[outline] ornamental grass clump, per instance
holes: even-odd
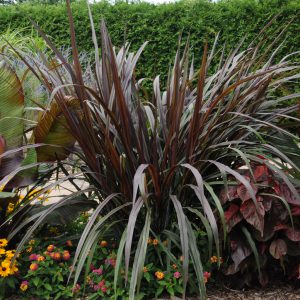
[[[159,75],[154,78],[151,96],[143,92],[143,79],[135,78],[135,67],[146,43],[134,54],[129,51],[129,44],[125,44],[119,51],[113,47],[104,22],[101,22],[101,51],[98,47],[98,39],[91,14],[92,37],[95,47],[95,60],[84,69],[80,62],[70,5],[67,0],[73,58],[72,62],[64,57],[34,21],[33,24],[52,50],[56,61],[55,67],[42,59],[33,65],[28,57],[20,55],[49,92],[49,105],[56,103],[65,119],[68,130],[76,141],[74,152],[77,165],[90,187],[65,198],[55,204],[48,206],[42,215],[37,216],[19,246],[19,250],[32,234],[45,219],[63,205],[70,205],[80,197],[96,201],[98,205],[89,218],[86,226],[80,237],[74,257],[71,273],[75,274],[75,284],[105,232],[111,231],[118,241],[112,288],[116,292],[120,286],[129,290],[129,299],[134,299],[139,293],[144,270],[148,259],[147,252],[150,247],[161,247],[160,257],[161,271],[167,265],[180,264],[180,278],[183,298],[188,284],[197,285],[201,298],[205,299],[205,284],[210,276],[209,272],[204,274],[201,255],[203,250],[211,256],[214,247],[217,258],[221,256],[221,245],[227,241],[227,221],[219,194],[224,187],[227,194],[231,184],[240,184],[255,210],[260,208],[256,184],[241,174],[240,167],[245,165],[252,175],[252,162],[263,163],[266,157],[270,162],[265,166],[276,174],[294,196],[296,201],[300,201],[296,187],[299,183],[300,164],[294,158],[299,156],[298,139],[287,127],[280,126],[283,121],[288,120],[295,126],[299,121],[296,115],[297,105],[277,106],[286,100],[300,97],[297,93],[281,96],[279,88],[299,77],[299,66],[292,64],[289,60],[292,54],[274,62],[279,41],[268,37],[266,27],[261,31],[250,45],[242,50],[242,43],[226,55],[225,46],[217,52],[218,38],[213,45],[204,45],[201,66],[196,69],[191,58],[189,41],[182,52],[178,48],[173,67],[169,73],[166,89],[162,89]],[[207,233],[208,247],[200,248],[198,228],[203,228]],[[66,103],[70,98],[78,102],[81,109],[73,109]],[[158,270],[155,276],[162,281],[165,274]],[[121,274],[123,263],[125,271],[124,278]],[[68,181],[72,176],[66,173]],[[289,151],[284,150],[287,145]]]

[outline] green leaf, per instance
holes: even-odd
[[[20,81],[16,74],[10,66],[4,61],[0,61],[0,131],[1,135],[5,138],[7,150],[19,147],[22,145],[24,126],[23,116],[24,108],[24,95]]]
[[[149,236],[150,227],[151,221],[151,214],[149,210],[148,209],[147,213],[144,227],[139,239],[139,241],[137,247],[135,251],[135,255],[133,264],[131,277],[129,291],[129,300],[134,300],[135,298],[135,292],[137,286],[137,293],[139,293],[140,283],[142,278],[147,248],[147,243]]]
[[[57,159],[62,160],[68,156],[74,145],[75,139],[72,135],[69,129],[67,121],[60,108],[58,104],[54,100],[51,105],[50,110],[45,111],[42,117],[38,122],[34,129],[33,134],[35,143],[43,143],[48,145],[36,148],[37,154],[37,159],[39,162],[56,161]],[[67,105],[69,110],[75,112],[79,107],[79,101],[71,97],[66,97],[65,101],[65,105]]]
[[[45,282],[44,286],[48,291],[52,291],[52,288],[50,284],[46,283]]]

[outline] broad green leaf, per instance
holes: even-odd
[[[20,80],[19,79],[13,69],[4,61],[0,61],[0,135],[5,139],[6,143],[6,149],[8,150],[14,148],[21,147],[22,143],[24,127],[23,115],[24,109],[24,96]]]
[[[33,134],[34,139],[35,143],[43,143],[48,145],[43,146],[36,149],[37,153],[37,159],[39,162],[48,161],[56,161],[57,159],[62,160],[66,158],[69,155],[70,151],[74,145],[75,139],[72,135],[69,129],[67,121],[62,111],[57,103],[53,101],[49,110],[45,111],[43,115],[34,129]],[[79,105],[78,100],[71,97],[66,97],[66,105],[70,111],[74,111],[78,110]]]

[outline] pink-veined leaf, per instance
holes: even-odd
[[[272,242],[269,249],[270,254],[276,259],[280,259],[282,256],[286,255],[287,251],[287,246],[284,240],[280,239],[277,239],[273,241]]]
[[[264,219],[265,211],[263,206],[261,202],[257,202],[257,204],[258,210],[255,206],[252,200],[248,200],[244,202],[243,202],[240,208],[240,211],[243,216],[247,222],[253,226],[263,235],[264,225]]]

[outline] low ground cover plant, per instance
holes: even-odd
[[[8,243],[6,239],[1,239],[1,264],[2,268],[0,273],[2,290],[2,298],[9,294],[4,291],[12,291],[22,299],[34,298],[39,299],[72,299],[80,297],[87,297],[87,299],[111,299],[115,296],[119,299],[128,299],[129,294],[127,288],[119,288],[114,292],[114,276],[117,260],[118,241],[114,240],[100,240],[95,247],[93,257],[89,258],[84,271],[75,285],[68,280],[77,245],[78,239],[68,240],[61,237],[61,227],[48,226],[36,234],[35,239],[30,240],[14,262],[12,266],[9,266],[16,250],[6,250]],[[168,240],[161,241],[154,238],[148,238],[149,252],[143,270],[140,294],[136,295],[137,299],[148,299],[168,294],[180,296],[182,292],[182,257],[178,257],[176,264],[166,260],[162,267],[161,261],[164,255],[163,246],[167,246]],[[213,282],[217,272],[217,263],[223,259],[213,256],[206,262],[203,277],[206,284]],[[90,214],[84,213],[77,219],[62,230],[73,234],[78,231],[78,227],[86,226]],[[121,264],[120,279],[125,277],[125,265]],[[191,286],[191,293],[196,291],[195,286]],[[7,269],[3,270],[5,265]]]
[[[183,49],[179,48],[169,73],[167,88],[162,91],[159,75],[152,80],[153,91],[150,96],[143,88],[143,79],[136,78],[135,67],[146,43],[135,54],[130,52],[128,43],[117,51],[112,45],[105,23],[101,22],[101,51],[98,46],[98,40],[91,12],[90,17],[95,58],[91,63],[83,64],[76,45],[76,35],[70,6],[67,0],[72,46],[72,59],[62,54],[33,20],[33,24],[53,53],[27,54],[13,47],[14,51],[40,81],[49,95],[49,102],[44,109],[38,129],[32,129],[34,137],[44,137],[28,143],[42,159],[35,159],[39,171],[47,165],[47,172],[35,172],[33,188],[41,188],[33,197],[29,197],[1,224],[7,228],[5,236],[16,250],[16,256],[26,248],[33,235],[47,229],[48,224],[55,224],[61,235],[57,240],[69,239],[70,231],[76,235],[72,252],[52,243],[58,251],[46,256],[39,251],[31,270],[22,278],[21,289],[34,293],[29,287],[30,279],[44,285],[48,284],[47,267],[52,268],[54,273],[68,266],[66,276],[55,286],[70,285],[63,296],[68,297],[75,293],[88,292],[91,298],[103,297],[131,299],[167,294],[185,296],[187,292],[205,298],[206,284],[213,272],[228,274],[246,275],[242,285],[252,283],[252,277],[258,276],[261,285],[267,282],[267,270],[274,260],[289,261],[288,249],[297,246],[299,197],[299,138],[289,129],[300,123],[297,115],[298,105],[289,101],[300,96],[296,92],[282,97],[279,88],[299,78],[299,66],[288,59],[297,53],[285,56],[277,64],[272,59],[281,46],[279,38],[284,35],[285,26],[278,38],[268,37],[267,30],[272,20],[243,51],[240,44],[226,56],[223,48],[218,52],[218,37],[213,45],[204,44],[201,68],[195,69],[189,43]],[[33,204],[36,199],[64,181],[69,181],[76,191],[48,206],[37,206]],[[68,230],[64,227],[71,222],[70,217],[88,209],[92,209],[85,221]],[[9,137],[2,135],[2,154],[4,158],[8,150],[28,152],[26,147],[7,149],[6,142]],[[7,189],[12,176],[8,171],[0,182]],[[87,187],[80,189],[74,179],[83,179]],[[56,297],[62,290],[51,292],[48,286],[47,297]],[[49,184],[48,179],[57,171],[57,180]],[[40,271],[45,280],[40,282],[35,277]],[[22,170],[20,161],[14,165],[18,173]],[[71,150],[73,156],[68,160],[63,159]],[[70,260],[63,261],[64,253],[70,254]],[[63,147],[66,141],[72,141],[72,147]],[[45,257],[39,266],[38,257]],[[218,68],[211,63],[218,60]],[[61,143],[54,143],[58,135]],[[10,192],[18,188],[12,186]]]

